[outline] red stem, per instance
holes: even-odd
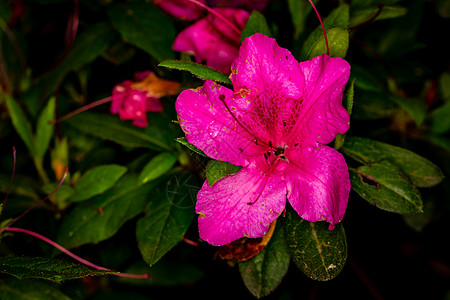
[[[327,55],[329,55],[330,54],[329,49],[329,47],[326,33],[323,22],[322,21],[321,17],[312,1],[313,0],[309,0],[309,1],[313,8],[318,18],[322,28],[325,40],[327,51]]]

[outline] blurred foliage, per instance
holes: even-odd
[[[287,207],[270,241],[258,255],[245,262],[225,261],[217,258],[217,249],[199,240],[194,209],[197,193],[206,177],[211,183],[239,170],[236,166],[211,160],[200,150],[188,143],[178,125],[174,105],[176,97],[163,97],[164,113],[148,113],[149,125],[143,130],[110,114],[108,103],[62,122],[49,122],[94,101],[110,96],[114,85],[131,78],[136,71],[152,70],[160,77],[184,83],[184,88],[199,87],[206,78],[230,85],[227,75],[190,61],[188,56],[172,51],[175,35],[191,23],[167,16],[149,1],[63,0],[6,0],[0,3],[0,190],[5,202],[1,212],[0,251],[0,299],[160,299],[180,297],[227,299],[231,297],[279,299],[342,297],[350,290],[356,298],[443,299],[449,295],[450,263],[447,239],[450,213],[450,192],[448,179],[450,167],[450,65],[444,39],[450,16],[450,1],[386,0],[319,1],[316,6],[324,20],[331,56],[345,57],[352,69],[344,104],[351,114],[351,126],[346,135],[338,136],[334,145],[344,154],[349,166],[352,188],[345,219],[331,232],[326,223],[308,223]],[[322,30],[308,0],[273,0],[262,13],[253,12],[242,34],[242,39],[259,31],[274,38],[301,61],[327,52]],[[149,279],[121,278],[71,262],[60,252],[35,238],[6,230],[12,220],[56,189],[52,196],[14,224],[44,235],[80,256],[117,271],[135,274],[151,274]],[[67,166],[69,171],[63,184],[57,188]],[[15,179],[9,187],[14,165]],[[13,158],[13,146],[16,152],[16,164]]]

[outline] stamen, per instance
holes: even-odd
[[[53,124],[61,122],[70,118],[80,113],[88,110],[95,107],[111,101],[112,100],[111,97],[106,97],[108,98],[101,99],[86,105],[73,111],[58,119],[49,121],[49,124]]]

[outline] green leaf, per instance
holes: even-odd
[[[352,117],[355,119],[369,120],[373,120],[391,117],[398,111],[398,106],[386,96],[386,93],[378,91],[357,89],[358,101],[354,102]]]
[[[33,140],[33,136],[30,123],[18,103],[9,95],[5,95],[6,99],[7,108],[11,118],[12,123],[15,129],[28,149],[32,154],[35,152]]]
[[[139,179],[143,183],[153,180],[159,177],[165,173],[172,168],[172,167],[176,162],[178,158],[176,154],[169,152],[165,152],[159,154],[154,157],[146,164],[141,173]]]
[[[418,127],[419,126],[423,123],[427,114],[427,106],[424,100],[419,98],[416,99],[412,98],[407,98],[409,99],[403,98],[390,96],[389,99],[394,102],[401,107],[412,117]]]
[[[345,264],[347,256],[347,243],[344,229],[341,223],[337,224],[333,230],[329,230],[329,224],[325,222],[311,222],[301,219],[295,211],[289,206],[286,210],[286,216],[282,219],[286,243],[290,254],[294,262],[300,270],[312,279],[322,281],[331,280],[340,273]]]
[[[76,279],[91,276],[99,276],[111,274],[114,272],[112,271],[106,271],[94,270],[82,265],[77,264],[62,260],[48,258],[34,257],[0,257],[0,272],[3,273],[8,274],[20,279],[43,279],[59,283],[66,280]]]
[[[202,79],[215,81],[227,84],[232,85],[231,80],[224,74],[216,70],[211,68],[191,61],[183,60],[178,60],[168,59],[170,60],[165,60],[161,62],[158,66],[173,69],[188,71],[194,75]]]
[[[99,138],[109,140],[127,147],[143,147],[152,149],[158,151],[164,150],[169,151],[171,150],[170,146],[167,144],[166,137],[161,135],[162,131],[158,127],[151,124],[144,130],[137,128],[120,120],[118,117],[114,116],[94,114],[86,112],[68,120],[67,123],[71,126],[84,133],[95,136]]]
[[[112,4],[107,7],[108,14],[113,25],[120,33],[124,40],[142,49],[159,61],[174,57],[174,53],[172,50],[172,44],[176,34],[174,26],[169,17],[151,3],[145,2],[139,2],[131,3],[129,2],[125,4]]]
[[[189,143],[185,137],[181,137],[174,140],[185,146],[191,150],[202,156],[207,157],[208,157],[203,151],[199,149],[195,146]]]
[[[237,173],[242,167],[231,164],[227,162],[225,162],[214,160],[212,160],[207,164],[206,169],[206,176],[208,181],[211,187],[217,180],[218,180],[228,175]]]
[[[430,129],[433,133],[440,134],[446,133],[446,132],[450,131],[450,102],[446,102],[446,103],[435,110],[433,112],[431,116],[431,120]]]
[[[110,165],[103,165],[95,167],[87,171],[80,179],[75,186],[74,191],[74,195],[72,201],[76,202],[85,200],[102,193],[106,191],[112,187],[127,170],[127,168],[119,165],[112,164]]]
[[[48,122],[55,119],[55,99],[53,96],[48,102],[48,103],[40,115],[37,123],[37,127],[35,141],[35,151],[36,151],[34,155],[37,157],[43,157],[47,150],[51,139],[53,134],[54,125]]]
[[[138,220],[136,232],[139,248],[145,262],[150,266],[154,264],[181,240],[195,216],[195,203],[196,195],[199,189],[197,182],[191,174],[175,175],[168,181],[166,186],[161,186],[153,193],[152,199],[146,209],[147,215]]]
[[[377,7],[372,7],[368,8],[359,9],[351,13],[349,28],[353,27],[363,23],[371,19],[378,14],[379,8]],[[407,9],[404,7],[396,6],[384,5],[382,9],[380,14],[376,18],[376,19],[371,21],[376,21],[385,19],[396,18],[404,15],[407,13]]]
[[[12,278],[9,278],[4,280],[0,280],[0,299],[9,300],[70,300],[70,298],[59,290],[57,286],[48,282],[35,280],[20,280]]]
[[[253,11],[250,16],[245,27],[244,28],[241,34],[241,43],[246,38],[251,36],[256,33],[261,33],[265,35],[270,37],[271,33],[269,27],[265,18],[261,13],[257,11]]]
[[[298,38],[303,31],[305,27],[306,21],[313,8],[312,8],[311,4],[307,1],[301,0],[288,0],[289,11],[290,11],[292,22],[294,26],[295,30],[294,37]]]
[[[380,162],[358,167],[355,171],[350,170],[350,178],[353,190],[370,203],[381,209],[392,212],[402,214],[406,214],[422,212],[423,205],[419,191],[408,181],[397,167],[387,161]]]
[[[345,58],[349,44],[349,34],[348,29],[339,27],[334,27],[327,30],[327,36],[329,47],[329,53],[331,57],[338,57]],[[308,60],[321,55],[327,53],[326,45],[324,36],[322,35],[314,42],[308,52],[305,54]]]
[[[444,101],[450,101],[450,72],[444,72],[439,78],[439,89],[441,96]],[[450,9],[450,4],[449,7]]]
[[[57,238],[58,243],[67,248],[74,248],[89,243],[96,243],[108,239],[114,235],[126,221],[134,217],[143,211],[150,190],[156,186],[157,180],[141,186],[137,177],[129,175],[124,175],[117,183],[114,187],[103,194],[92,198],[89,203],[82,203],[75,207],[64,219],[60,227]]]
[[[347,89],[346,94],[344,98],[343,105],[346,109],[349,115],[351,116],[353,106],[354,92],[354,83],[356,79],[354,78],[350,83],[349,87]],[[345,134],[337,134],[335,138],[334,147],[336,149],[340,149],[344,143],[345,141]]]
[[[409,150],[369,139],[357,137],[347,137],[345,143],[341,149],[346,154],[352,158],[364,164],[369,164],[382,161],[383,160],[387,160],[400,169],[415,186],[420,187],[431,187],[441,182],[444,176],[441,170],[433,163]]]
[[[338,54],[342,55],[344,47],[347,42],[344,40],[346,39],[344,31],[348,28],[349,16],[349,6],[346,4],[342,4],[331,12],[329,16],[324,20],[324,25],[330,45],[330,56],[332,49],[331,43],[335,43],[330,40],[329,29],[334,28],[338,28],[333,30],[333,34],[336,44],[336,49]],[[326,52],[326,47],[324,52],[318,53],[324,49],[320,47],[320,42],[322,38],[323,42],[325,46],[322,27],[319,25],[308,37],[305,41],[301,53],[301,61],[307,60],[312,58],[311,52],[314,47],[314,54],[319,55]],[[344,55],[347,50],[346,48]]]
[[[239,270],[242,278],[247,288],[255,297],[260,298],[268,295],[278,287],[286,273],[287,273],[290,261],[290,257],[285,244],[283,230],[281,224],[278,224],[271,239],[268,244],[258,255],[247,261],[239,262]]]

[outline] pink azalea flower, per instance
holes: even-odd
[[[167,95],[176,95],[181,84],[180,83],[159,78],[152,71],[146,71],[144,72],[135,73],[135,82],[127,80],[115,86],[112,93],[111,100],[112,98],[111,112],[114,114],[118,114],[122,120],[133,120],[132,125],[139,127],[144,128],[148,125],[147,112],[162,112],[163,108],[160,98]]]
[[[240,35],[249,17],[249,13],[245,10],[229,8],[217,8],[213,10],[218,14],[224,17],[226,21],[212,14],[198,21],[181,32],[174,41],[174,51],[186,52],[195,56],[197,62],[201,63],[205,62],[207,66],[214,68],[226,74],[229,74],[231,64],[238,54],[240,42]]]
[[[188,0],[153,0],[153,3],[166,13],[175,17],[181,19],[188,21],[192,21],[197,19],[201,17],[203,9],[194,3]],[[196,0],[201,3],[205,5],[205,0]]]
[[[275,40],[257,33],[244,41],[232,66],[231,79],[234,91],[207,80],[202,88],[182,91],[175,103],[181,126],[188,141],[202,150],[212,158],[243,167],[240,171],[219,180],[212,185],[206,180],[197,197],[196,211],[199,215],[199,230],[201,238],[214,245],[223,245],[243,237],[255,238],[263,236],[271,224],[285,209],[286,199],[302,218],[312,222],[323,220],[330,222],[330,229],[344,217],[350,189],[348,169],[342,154],[326,145],[332,141],[337,133],[344,134],[349,127],[349,115],[342,105],[343,90],[350,73],[350,66],[345,60],[322,55],[309,61],[298,63],[289,51],[278,46]]]

